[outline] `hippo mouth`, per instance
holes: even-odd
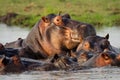
[[[71,40],[74,42],[80,42],[80,39],[78,34],[74,32],[72,32],[70,36],[71,36]]]

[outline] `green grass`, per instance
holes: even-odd
[[[72,19],[77,20],[83,22],[89,23],[95,26],[104,26],[102,25],[109,26],[120,26],[120,0],[0,0],[0,16],[5,15],[7,13],[12,12],[17,13],[20,15],[11,21],[10,23],[15,25],[19,25],[32,27],[41,17],[42,16],[44,16],[50,13],[54,13],[56,14],[60,11],[62,11],[64,13],[69,13],[72,17]]]

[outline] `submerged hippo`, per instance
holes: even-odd
[[[68,57],[64,56],[63,58],[63,56],[61,57],[55,56],[51,62],[52,63],[48,62],[37,60],[26,58],[22,58],[17,55],[15,55],[11,57],[7,57],[3,55],[0,55],[0,74],[13,73],[20,73],[26,71],[34,71],[32,70],[37,71],[35,70],[40,71],[49,71],[53,70],[51,71],[56,70],[70,70],[74,68],[76,68],[74,67],[78,65],[76,65],[77,63],[77,62]]]
[[[15,55],[18,55],[19,51],[18,49],[10,48],[5,48],[1,42],[0,44],[0,55],[4,55],[8,57],[11,57]]]
[[[110,66],[108,65],[113,66],[120,66],[119,62],[120,64],[120,59],[119,58],[120,54],[116,53],[113,51],[112,51],[105,49],[104,51],[95,55],[92,56],[94,57],[92,57],[82,64],[82,66],[91,67],[97,67]]]
[[[1,74],[10,73],[20,73],[24,71],[25,71],[25,67],[21,62],[20,58],[16,55],[14,55],[14,56],[10,58],[6,58],[6,56],[0,56],[0,72]]]

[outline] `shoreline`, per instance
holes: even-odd
[[[31,15],[33,16],[27,15],[23,15],[15,13],[7,13],[6,15],[0,16],[0,22],[5,24],[13,26],[11,25],[14,25],[24,27],[32,28],[35,24],[41,17],[40,15]],[[89,22],[86,21],[85,23],[87,23],[91,24],[96,27],[107,26],[120,26],[120,22],[119,24],[120,20],[119,22],[117,19],[113,21],[110,22],[112,23],[107,23],[109,24],[105,23],[99,22],[92,20]],[[82,22],[83,22],[85,21],[80,21]],[[74,17],[73,15],[72,17]],[[81,15],[80,17],[82,17]],[[77,20],[79,21],[81,20]]]
[[[96,27],[107,26],[120,26],[120,0],[89,0],[85,1],[81,0],[57,0],[53,1],[49,0],[1,0],[0,3],[0,22],[10,25],[15,25],[25,27],[29,27],[29,28],[33,27],[36,22],[43,16],[47,16],[45,15],[52,13],[58,14],[58,12],[62,11],[62,14],[69,13],[71,17],[73,20],[77,20],[78,21],[87,23],[92,25]]]

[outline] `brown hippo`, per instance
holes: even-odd
[[[109,36],[108,33],[105,37],[95,36],[89,36],[85,38],[82,42],[82,43],[79,44],[76,51],[74,53],[76,56],[78,60],[78,63],[81,64],[84,62],[85,62],[95,55],[104,51],[104,49],[109,49],[110,43],[108,40]]]
[[[0,56],[0,72],[1,74],[12,73],[19,73],[29,70],[37,70],[41,71],[45,70],[43,71],[50,70],[54,70],[58,68],[54,66],[55,65],[51,63],[47,63],[37,60],[39,61],[25,58],[21,58],[17,55],[15,55],[11,57]]]
[[[86,53],[83,55],[86,56],[84,55],[88,56],[88,58],[94,55],[102,52],[107,49],[108,50],[112,52],[116,53],[117,56],[119,52],[120,53],[119,49],[116,48],[111,45],[109,41],[109,35],[108,33],[105,37],[97,36],[89,36],[83,40],[84,41],[80,44],[79,45],[75,53],[77,55],[79,55],[77,56],[84,54],[82,53]]]
[[[36,24],[32,29],[28,35],[25,39],[20,39],[17,41],[13,43],[16,44],[20,44],[16,47],[8,45],[12,43],[9,43],[5,45],[6,48],[10,47],[15,48],[21,48],[20,51],[19,55],[22,56],[36,59],[47,58],[55,54],[65,54],[69,52],[70,50],[75,49],[78,45],[83,39],[84,38],[91,35],[92,36],[96,35],[95,29],[91,25],[84,23],[83,23],[70,19],[70,17],[67,13],[67,15],[61,15],[63,16],[58,15],[58,16],[54,14],[50,14],[45,17],[41,17],[43,18],[37,23]]]
[[[59,70],[70,70],[76,67],[74,66],[77,66],[77,62],[66,56],[64,56],[60,57],[56,54],[53,59],[52,61],[55,61],[51,63],[50,62],[46,62],[38,60],[37,60],[26,58],[19,57],[18,55],[15,55],[11,57],[7,57],[2,55],[0,55],[0,74],[13,73],[20,73],[26,71],[34,71],[32,70],[36,71],[34,70],[40,71],[44,71]]]
[[[18,55],[19,51],[18,49],[10,48],[5,48],[1,42],[0,44],[0,55],[4,55],[8,57],[11,57],[15,55]]]
[[[25,67],[21,62],[20,58],[16,55],[12,56],[14,57],[9,58],[4,56],[0,58],[0,72],[1,74],[10,73],[20,73],[24,71],[25,71]]]
[[[89,67],[101,67],[111,65],[115,62],[116,54],[113,53],[105,50],[106,51],[104,51],[101,53],[99,53],[95,55],[92,56],[94,57],[92,57],[82,64],[82,66]]]
[[[109,41],[108,38],[109,40],[109,35],[108,33],[105,37],[97,36],[89,36],[85,38],[81,44],[80,43],[76,51],[78,53],[82,51],[80,50],[83,50],[87,52],[92,51],[92,52],[96,52],[97,54],[97,52],[101,53],[101,52],[105,50],[103,49],[110,49],[110,45],[111,46]]]

